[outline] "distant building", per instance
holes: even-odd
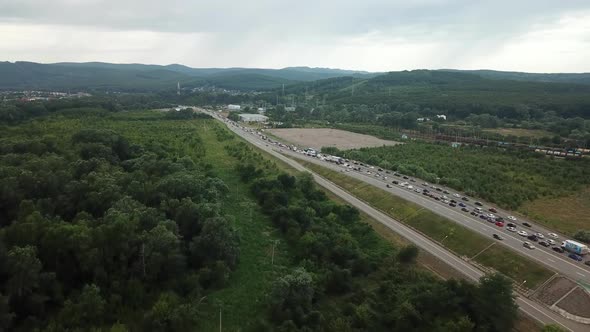
[[[257,109],[258,113],[263,114],[266,112],[266,109],[262,107],[260,107]]]
[[[426,118],[420,117],[422,118],[417,118],[417,121],[420,122],[426,122],[430,121],[430,118]]]
[[[228,110],[239,110],[242,108],[240,107],[242,106],[238,105],[229,104],[227,107]]]
[[[240,120],[244,122],[266,122],[268,121],[268,117],[263,115],[257,114],[239,114]]]
[[[447,120],[447,116],[445,115],[436,115],[436,116],[438,119]]]

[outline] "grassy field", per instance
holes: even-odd
[[[522,213],[529,216],[551,228],[555,229],[566,234],[572,234],[578,230],[583,229],[590,229],[590,186],[578,193],[562,197],[554,198],[542,198],[524,204],[519,210]]]
[[[347,191],[394,218],[409,225],[442,244],[446,247],[459,255],[470,257],[477,255],[474,260],[479,263],[501,272],[516,281],[527,280],[526,287],[534,289],[550,277],[553,272],[540,266],[536,263],[523,257],[504,247],[498,246],[493,246],[487,249],[493,241],[447,219],[424,209],[416,205],[373,186],[345,175],[315,164],[301,160],[296,160],[311,170],[337,184]],[[483,249],[487,250],[478,255]]]
[[[552,137],[554,134],[544,130],[533,129],[511,128],[497,128],[493,129],[486,129],[482,131],[487,132],[496,133],[505,136],[511,136],[509,135],[520,137],[540,138],[543,137]]]

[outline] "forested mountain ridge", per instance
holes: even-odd
[[[177,81],[189,87],[211,85],[223,88],[243,90],[261,90],[280,87],[302,81],[310,81],[345,75],[354,75],[363,76],[369,73],[334,69],[300,67],[276,69],[236,68],[193,68],[176,64],[169,65],[117,64],[97,62],[79,63],[67,63],[44,64],[29,62],[0,62],[0,89],[9,89],[16,90],[20,89],[59,90],[67,89],[84,90],[146,91],[154,91],[166,89],[175,89]]]

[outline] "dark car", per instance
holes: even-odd
[[[391,188],[393,187],[389,184],[387,184],[386,186],[387,188]]]
[[[448,194],[450,193],[446,190],[444,190],[443,192],[444,194]]]
[[[473,211],[470,213],[470,214],[474,216],[478,216],[479,214]]]
[[[408,177],[407,176],[403,176],[403,179],[408,179]]]
[[[385,173],[387,174],[391,174],[389,173],[391,172],[386,170]]]
[[[461,210],[464,212],[469,212],[469,210],[465,207],[464,206]]]
[[[541,245],[545,247],[549,247],[550,245],[548,242],[544,241],[539,241],[539,243],[538,241],[539,245]]]
[[[440,197],[436,197],[435,195],[434,199],[438,201],[440,201]]]
[[[487,219],[487,217],[486,216],[482,214],[483,215],[479,215],[480,219]]]
[[[538,239],[536,235],[530,235],[526,238],[532,241],[536,242]]]
[[[438,191],[442,191],[442,189],[437,187],[436,190]]]
[[[452,207],[456,207],[456,204],[451,202],[451,203],[448,204]]]
[[[451,199],[450,202],[456,204],[457,202],[453,199]]]
[[[395,176],[398,176],[399,178],[400,174],[396,172],[397,173],[392,174]]]
[[[583,259],[582,257],[574,253],[570,253],[568,256],[568,257],[573,259],[577,261],[582,261]]]
[[[504,218],[500,217],[496,217],[496,221],[503,222],[504,222]]]
[[[470,200],[466,197],[462,197],[462,200],[464,201],[468,201]]]
[[[458,205],[462,207],[466,207],[467,206],[463,203],[461,201]]]
[[[517,226],[513,223],[508,223],[507,226],[510,227],[515,227]]]
[[[478,206],[482,206],[482,203],[477,201],[474,203],[474,204]]]
[[[500,240],[503,240],[503,237],[501,235],[497,234],[493,234],[493,238]]]
[[[412,182],[416,182],[416,180],[412,178],[412,179],[409,180]]]
[[[382,172],[384,170],[382,168],[378,168],[378,171]]]
[[[493,213],[497,213],[497,210],[496,209],[492,207],[493,208],[489,208],[489,211]]]
[[[554,252],[563,253],[564,251],[564,249],[560,247],[556,246],[557,247],[552,247],[552,250],[556,251]]]
[[[398,184],[400,183],[396,180],[395,180],[393,181],[392,182],[392,183],[397,185]]]
[[[527,223],[529,222],[525,222],[521,224],[524,224],[522,225],[528,227],[532,227],[531,224]]]

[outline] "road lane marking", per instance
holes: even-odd
[[[576,272],[577,274],[583,277],[585,277],[585,275],[579,272]]]
[[[553,263],[555,263],[555,261],[549,258],[547,260]]]

